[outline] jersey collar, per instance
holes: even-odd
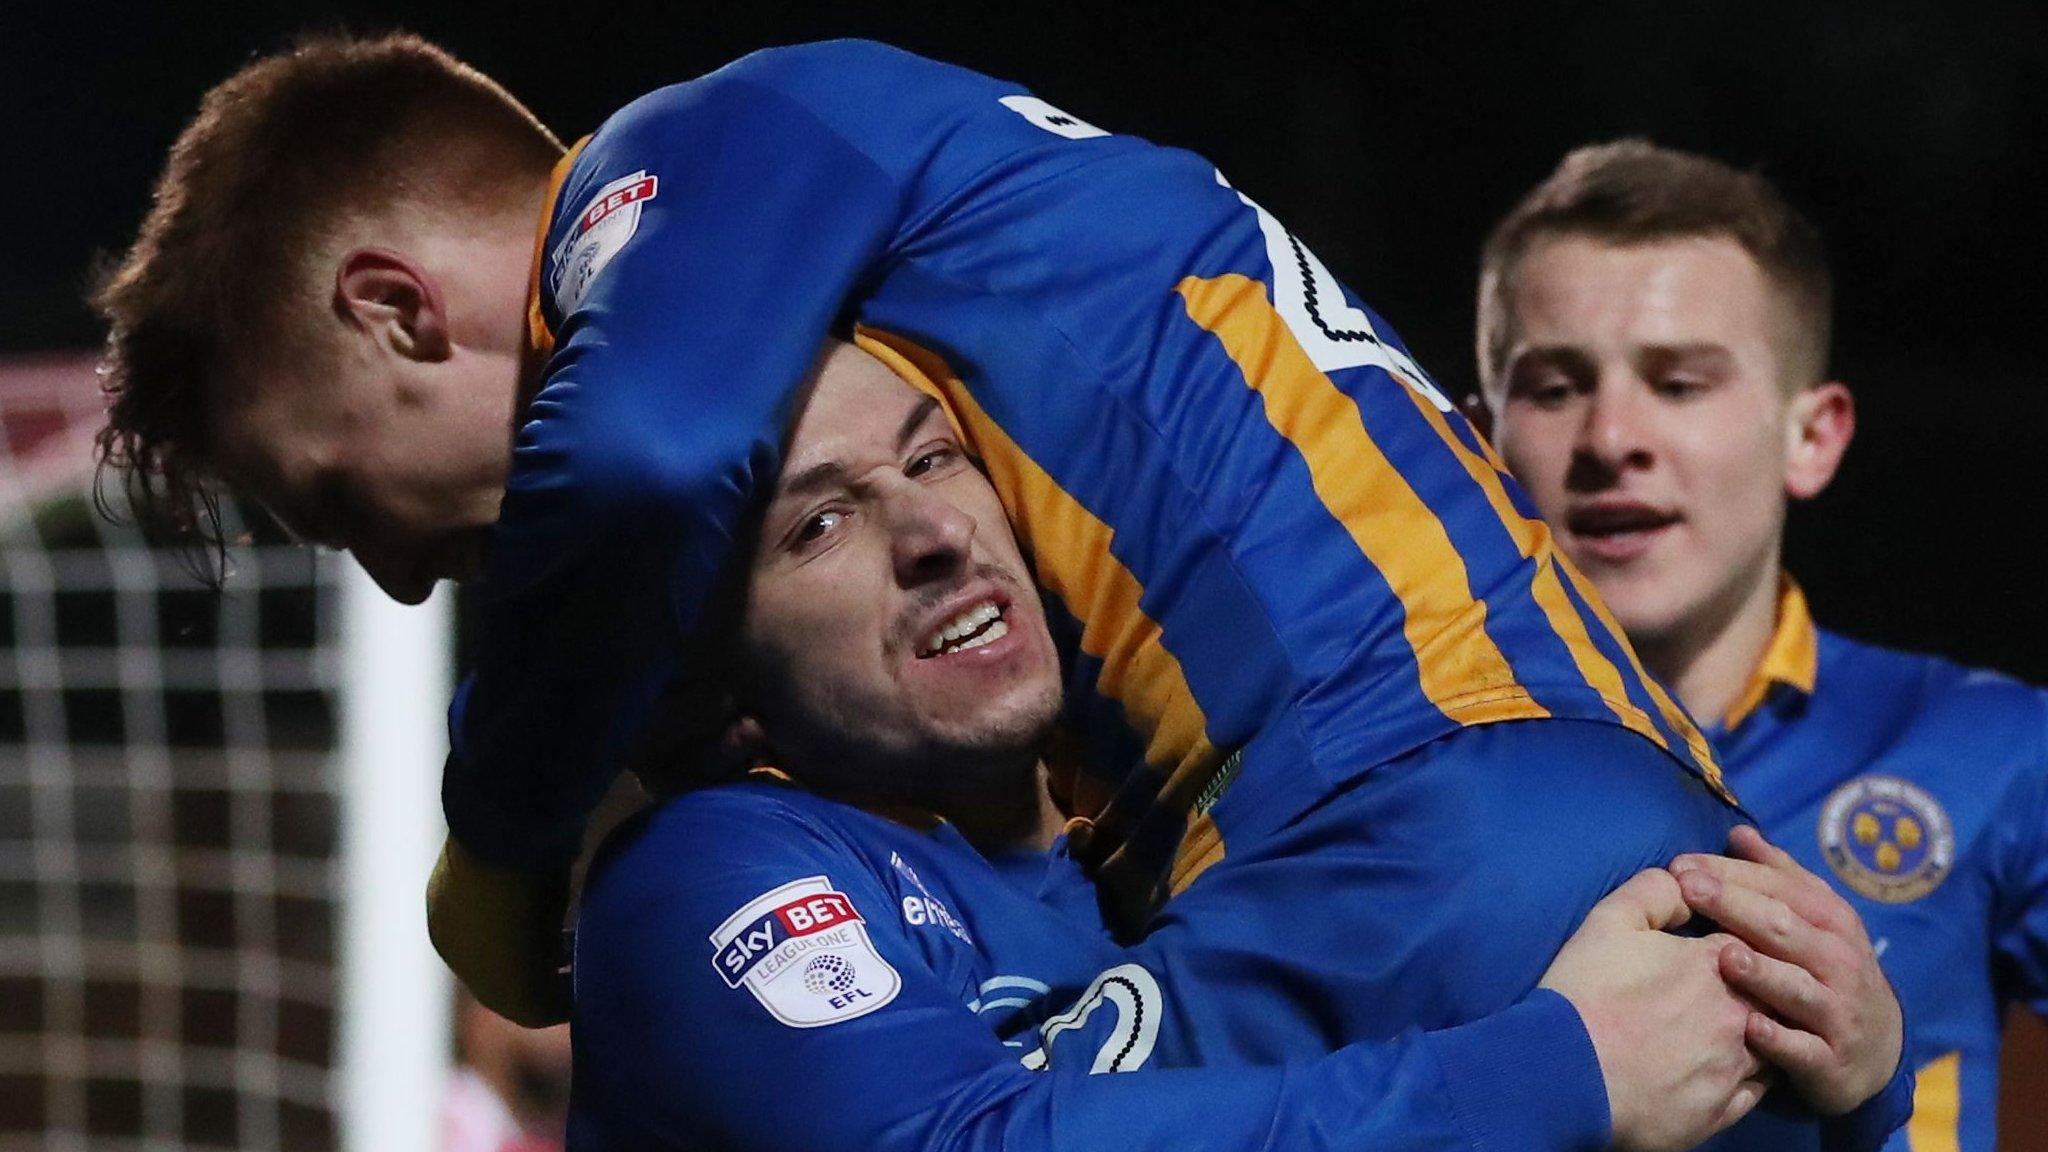
[[[552,354],[555,338],[545,318],[542,307],[542,280],[547,240],[561,191],[573,165],[591,138],[586,135],[567,151],[552,169],[542,210],[537,221],[527,296],[527,351],[530,361],[535,364],[543,363]]]
[[[929,832],[946,823],[944,818],[928,810],[905,804],[872,799],[864,799],[857,802],[847,801],[848,805],[910,828],[921,833]],[[751,782],[781,786],[807,792],[811,790],[785,771],[771,764],[758,763],[746,769],[744,779]]]
[[[1817,633],[1803,592],[1789,574],[1781,574],[1774,632],[1761,660],[1750,676],[1748,684],[1725,718],[1725,731],[1733,732],[1756,711],[1779,685],[1810,698],[1817,682],[1818,656]]]

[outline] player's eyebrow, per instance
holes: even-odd
[[[897,447],[900,452],[905,447],[939,406],[937,399],[927,394],[920,394],[918,401],[912,407],[899,427],[897,435]]]
[[[774,496],[777,502],[815,492],[842,486],[848,481],[850,473],[839,461],[826,461],[811,466],[783,480]]]
[[[1650,371],[1665,370],[1681,366],[1693,367],[1705,371],[1724,374],[1733,370],[1735,362],[1733,354],[1722,344],[1702,341],[1676,344],[1661,344],[1645,346],[1637,352],[1638,361]]]
[[[1508,364],[1506,374],[1512,383],[1518,374],[1540,368],[1554,368],[1570,373],[1584,375],[1594,372],[1594,361],[1582,348],[1568,344],[1540,344],[1526,346],[1514,351]]]
[[[777,502],[843,486],[850,482],[851,474],[844,464],[836,460],[826,460],[785,476],[778,486],[774,498]],[[929,395],[921,395],[898,426],[895,439],[896,451],[902,452],[939,407],[938,401]]]

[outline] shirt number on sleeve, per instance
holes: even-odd
[[[1044,1054],[1053,1054],[1062,1035],[1077,1033],[1069,1043],[1086,1042],[1089,1037],[1101,1036],[1089,1070],[1091,1074],[1130,1071],[1141,1067],[1149,1060],[1156,1043],[1164,1000],[1154,976],[1136,964],[1123,964],[1100,973],[1072,1008],[1046,1022],[1041,1030]],[[1038,1067],[1053,1058],[1049,1055],[1042,1055]],[[1099,1015],[1103,1016],[1092,1029],[1089,1023]],[[1106,1005],[1110,1014],[1101,1013]]]
[[[1072,140],[1078,140],[1109,136],[1108,132],[1084,121],[1038,98],[1025,95],[1015,95],[1000,98],[1000,103],[1041,129]]]

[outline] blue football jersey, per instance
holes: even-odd
[[[1099,129],[1013,85],[871,43],[847,41],[765,51],[627,106],[558,170],[535,267],[531,329],[546,375],[525,416],[485,578],[477,672],[455,703],[445,799],[453,834],[486,859],[530,863],[568,856],[583,818],[639,733],[658,694],[690,660],[688,639],[752,501],[775,477],[794,396],[828,333],[855,323],[871,352],[919,369],[985,463],[1053,607],[1068,666],[1072,754],[1056,766],[1062,799],[1092,820],[1074,846],[1137,921],[1164,898],[1380,764],[1464,726],[1565,717],[1625,728],[1719,786],[1705,741],[1637,661],[1497,460],[1379,319],[1277,221],[1198,156]]]
[[[1908,1026],[1907,1060],[1918,1073],[1913,1117],[1890,1145],[1896,1152],[1987,1151],[1994,1147],[1999,1053],[2004,1008],[2014,1000],[2048,1014],[2048,694],[1994,673],[1967,669],[1938,658],[1887,650],[1815,628],[1800,590],[1788,582],[1781,596],[1775,636],[1744,697],[1711,739],[1765,833],[1844,894],[1861,916],[1903,1004]]]
[[[1562,1000],[1527,988],[1597,894],[1668,852],[1712,847],[1732,816],[1705,740],[1635,658],[1502,467],[1391,334],[1294,236],[1197,156],[1102,131],[1010,85],[872,44],[847,42],[769,51],[629,105],[558,169],[536,259],[529,330],[546,372],[522,424],[484,586],[478,672],[457,696],[445,797],[454,834],[487,859],[530,863],[567,855],[584,816],[690,654],[688,639],[758,496],[774,480],[795,394],[826,334],[852,327],[868,350],[938,396],[989,474],[1049,596],[1067,667],[1073,749],[1058,783],[1070,807],[1091,815],[1071,846],[1129,927],[1176,892],[1137,948],[1077,974],[1062,956],[1099,957],[1101,926],[1000,917],[1060,947],[1028,949],[979,911],[999,898],[952,882],[951,856],[896,843],[942,930],[898,916],[910,877],[841,835],[785,817],[756,824],[698,797],[658,815],[595,883],[578,952],[578,1044],[610,1143],[631,1146],[1314,1146],[1586,1146],[1604,1136],[1605,1097],[1584,1028]],[[1015,974],[1056,989],[1089,979],[1036,1030],[1051,1075],[1031,1072],[1029,1037],[972,1010],[982,982]],[[1587,803],[1554,786],[1591,729],[1646,792],[1640,805]]]
[[[1570,1004],[1534,985],[1590,903],[1642,866],[1721,841],[1737,814],[1695,778],[1643,769],[1653,750],[1615,727],[1559,722],[1517,734],[1509,724],[1468,731],[1398,759],[1175,900],[1143,943],[1118,950],[1095,911],[1092,886],[1065,852],[984,862],[950,826],[908,812],[887,819],[792,787],[749,782],[688,793],[614,838],[591,873],[576,941],[574,1148],[913,1149],[987,1146],[1048,1152],[1087,1148],[1575,1149],[1606,1144],[1608,1104],[1595,1051]],[[1830,1126],[1762,1114],[1725,1134],[1723,1150],[1874,1149],[1907,1108],[1911,1078],[1902,1076],[1870,1106]],[[1497,764],[1507,754],[1560,776],[1555,787],[1519,789]]]
[[[1605,1136],[1605,1103],[1589,1041],[1563,998],[1544,992],[1475,1024],[1348,1048],[1290,1065],[1175,1070],[1160,1048],[1159,985],[1143,967],[1120,961],[1098,919],[1050,905],[982,859],[945,823],[890,820],[789,787],[748,782],[685,794],[616,833],[590,871],[575,948],[574,1080],[569,1146],[578,1152],[618,1149],[908,1150],[981,1148],[1036,1152],[1112,1147],[1136,1152],[1255,1148],[1466,1149],[1597,1146]],[[1567,1067],[1541,1058],[1559,1034],[1572,1039]],[[1054,873],[1073,866],[1056,854]]]

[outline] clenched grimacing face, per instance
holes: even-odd
[[[829,347],[790,446],[753,559],[742,641],[755,712],[777,759],[810,782],[862,787],[881,779],[903,799],[974,795],[983,773],[1030,772],[1061,703],[1058,663],[1035,588],[995,490],[965,452],[941,408],[872,357],[846,344]]]

